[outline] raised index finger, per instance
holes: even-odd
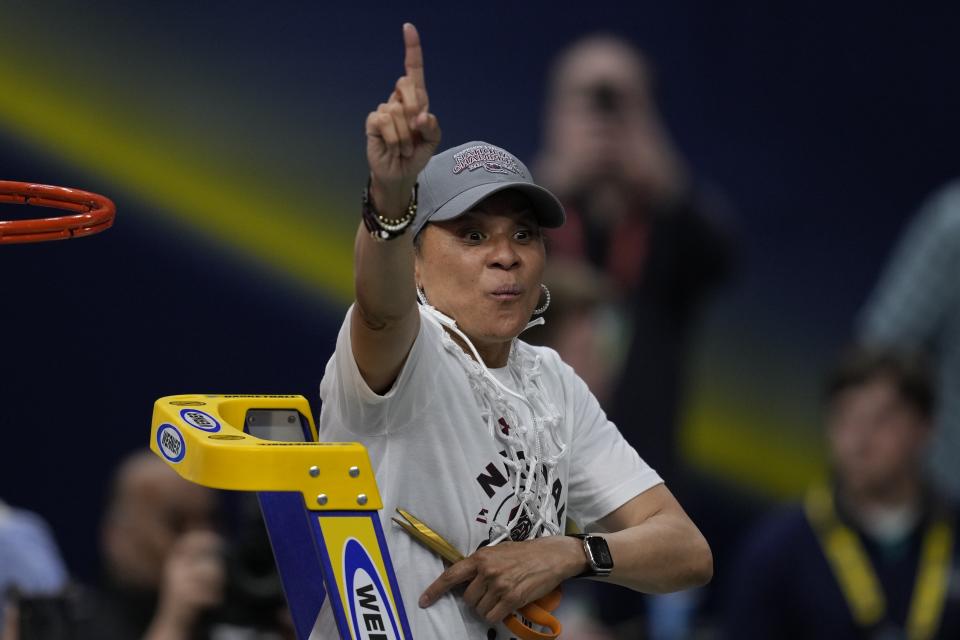
[[[405,50],[405,64],[406,75],[412,79],[414,84],[415,89],[426,91],[423,63],[423,57],[419,35],[415,26],[411,23],[405,23],[403,27]]]

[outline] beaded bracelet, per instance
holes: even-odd
[[[363,192],[362,205],[362,218],[366,228],[374,239],[379,242],[391,240],[403,235],[416,216],[417,205],[418,183],[413,188],[410,201],[403,216],[398,219],[391,219],[383,217],[377,212],[372,199],[370,179]]]

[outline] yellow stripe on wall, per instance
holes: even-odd
[[[824,477],[826,465],[820,433],[815,430],[775,422],[775,416],[765,412],[751,411],[749,399],[745,398],[742,402],[732,402],[712,397],[703,397],[698,399],[691,412],[682,436],[683,455],[688,462],[704,471],[727,479],[771,499],[792,500],[801,496],[812,480]]]
[[[270,184],[257,182],[255,177],[230,174],[228,159],[203,158],[203,150],[151,128],[150,123],[139,121],[129,115],[132,111],[103,97],[97,100],[74,91],[57,90],[71,83],[5,54],[0,59],[0,120],[16,136],[51,153],[56,158],[102,178],[120,184],[127,191],[172,215],[176,220],[291,275],[305,284],[319,287],[326,293],[344,301],[352,298],[352,231],[341,224],[329,224],[338,218],[314,193],[291,194],[271,191]],[[311,214],[325,223],[311,223]],[[122,224],[122,206],[117,221]]]

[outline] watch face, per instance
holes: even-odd
[[[587,538],[587,542],[590,548],[591,554],[597,568],[602,569],[613,569],[613,561],[606,541],[603,537],[597,536],[591,536]]]

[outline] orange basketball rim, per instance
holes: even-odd
[[[39,242],[74,238],[98,233],[112,226],[115,216],[115,205],[110,199],[98,194],[71,188],[31,183],[0,180],[0,203],[9,203],[63,210],[72,213],[54,217],[44,217],[19,220],[0,220],[0,244]]]

